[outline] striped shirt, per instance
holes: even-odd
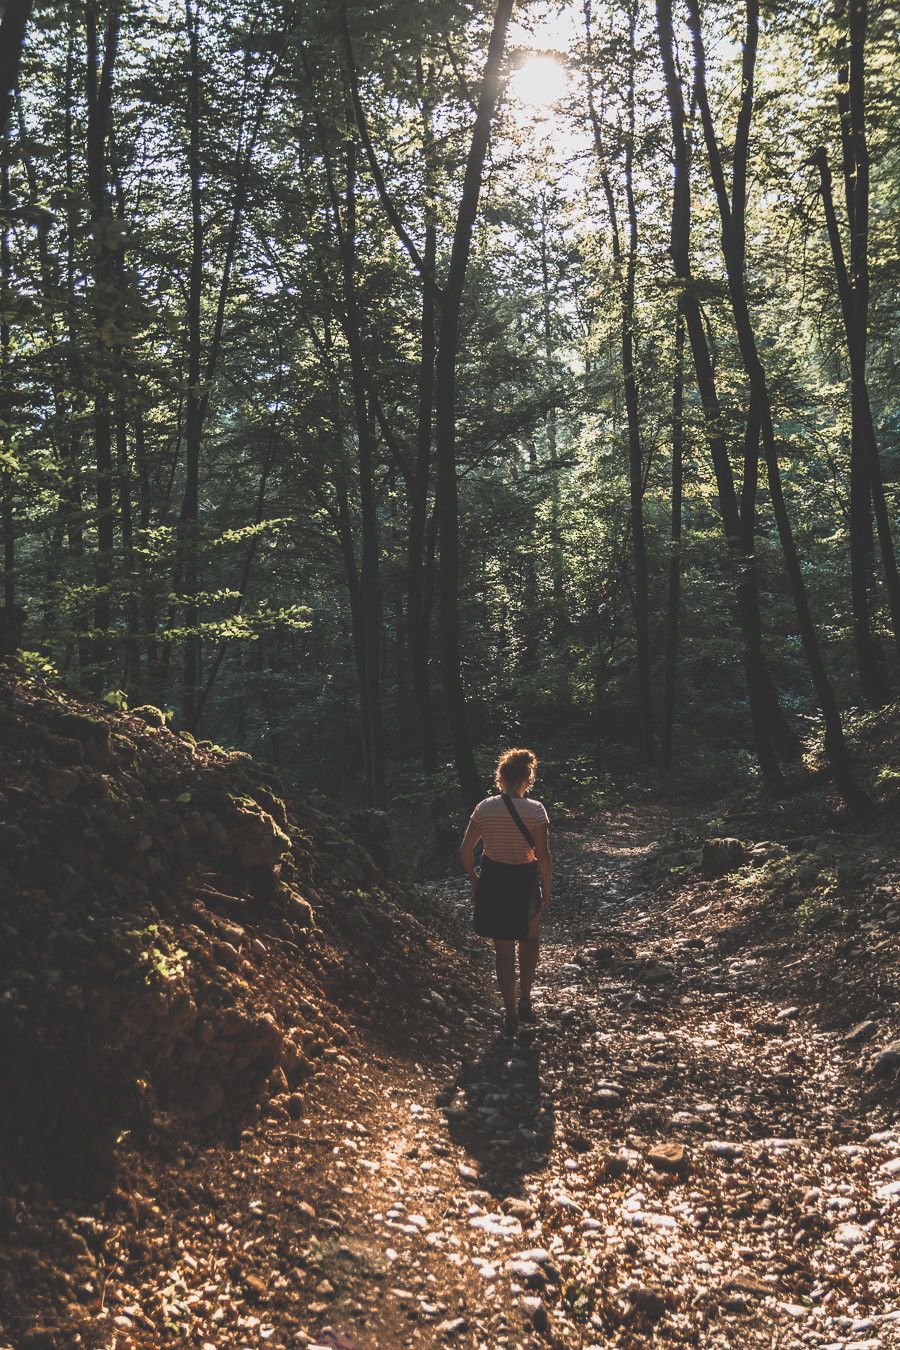
[[[510,814],[500,795],[496,794],[482,800],[475,808],[470,819],[477,829],[477,836],[483,840],[485,855],[498,862],[518,864],[534,861],[536,856]],[[549,823],[547,813],[541,802],[528,798],[512,797],[512,803],[524,823],[534,836],[536,826],[543,822]]]

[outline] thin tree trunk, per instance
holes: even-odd
[[[636,374],[634,363],[635,283],[637,256],[637,220],[633,189],[633,167],[635,120],[634,79],[636,14],[633,5],[629,9],[629,33],[627,91],[628,126],[626,131],[624,169],[628,234],[627,249],[623,255],[616,203],[607,163],[602,129],[594,97],[591,43],[591,3],[585,0],[584,10],[588,55],[588,91],[589,111],[602,185],[610,219],[613,260],[621,287],[621,316],[620,349],[628,442],[630,526],[634,583],[634,609],[638,695],[638,715],[641,758],[647,766],[653,763],[655,751],[654,743],[650,646],[648,572],[643,515],[644,471]]]
[[[11,205],[6,139],[6,128],[4,123],[0,144],[3,160],[0,169],[0,216],[2,223],[0,230],[0,421],[2,425],[2,441],[7,464],[11,463],[13,406],[12,393],[10,304],[11,258],[10,235]],[[14,494],[12,469],[6,469],[0,476],[0,490],[2,494],[2,510],[4,569],[3,574],[3,604],[8,611],[16,604],[16,559],[14,525]]]
[[[197,596],[199,581],[199,488],[202,439],[222,345],[231,278],[244,217],[250,170],[274,74],[280,60],[281,51],[271,60],[261,85],[259,98],[246,136],[245,111],[251,76],[251,42],[245,50],[243,95],[236,150],[234,196],[225,241],[213,326],[204,361],[202,353],[201,312],[205,248],[201,182],[202,164],[200,137],[201,90],[200,85],[200,0],[184,0],[189,49],[188,94],[188,165],[192,221],[188,308],[188,359],[185,425],[185,487],[181,506],[176,581],[183,583],[186,633],[183,672],[183,719],[189,730],[196,727],[197,705],[200,692],[202,651]]]
[[[629,5],[628,84],[628,128],[626,137],[624,170],[628,227],[628,243],[622,313],[622,362],[629,445],[629,476],[634,578],[634,599],[637,657],[638,700],[642,759],[648,767],[654,761],[654,742],[649,625],[648,569],[643,514],[644,480],[644,463],[641,441],[637,383],[634,360],[635,304],[635,278],[637,258],[637,219],[633,188],[633,167],[635,124],[635,97],[634,82],[636,13],[633,5]]]
[[[481,784],[474,757],[461,666],[459,600],[459,528],[455,438],[456,420],[456,371],[462,298],[482,182],[484,163],[493,117],[500,90],[501,67],[514,0],[499,0],[496,8],[465,172],[452,247],[450,264],[442,298],[435,375],[435,431],[437,466],[436,480],[440,538],[438,585],[442,671],[452,750],[463,799],[468,808],[475,805],[481,794]]]
[[[850,268],[848,273],[833,201],[831,175],[825,148],[818,149],[815,158],[819,169],[821,191],[847,344],[850,371],[852,433],[851,464],[864,464],[874,514],[892,629],[896,644],[900,649],[900,582],[881,465],[870,402],[866,370],[868,329],[868,189],[869,163],[865,127],[865,40],[867,16],[864,0],[850,0],[850,64],[839,73],[838,109],[840,118],[844,191],[850,234]],[[886,676],[881,670],[882,694],[887,697]]]
[[[754,511],[746,517],[749,536],[743,533],[708,338],[691,269],[690,254],[691,215],[690,150],[687,138],[684,103],[676,67],[671,0],[657,0],[657,28],[671,122],[674,159],[674,181],[670,248],[675,272],[681,284],[680,302],[685,319],[717,487],[720,514],[728,550],[728,565],[735,578],[738,619],[742,635],[743,657],[755,751],[765,783],[779,790],[783,782],[773,738],[773,726],[784,721],[763,653],[757,571],[753,536],[755,531],[755,460],[753,464],[752,500]],[[745,472],[745,491],[750,492],[751,480]]]
[[[190,190],[191,240],[186,321],[188,336],[185,424],[185,481],[179,524],[179,583],[184,592],[184,617],[185,633],[183,676],[183,720],[188,730],[196,726],[196,708],[200,679],[201,641],[198,629],[198,525],[200,453],[201,449],[203,392],[201,385],[202,356],[201,313],[204,265],[204,227],[202,211],[200,132],[200,0],[184,0],[189,52],[188,69],[188,170]]]
[[[6,0],[4,11],[0,25],[0,143],[5,144],[7,131],[14,105],[15,93],[18,83],[19,71],[26,30],[32,7],[32,0]]]
[[[112,421],[109,383],[111,376],[109,327],[115,323],[115,256],[107,238],[111,219],[106,153],[111,114],[112,86],[119,34],[120,0],[115,0],[108,13],[102,55],[98,47],[97,0],[90,0],[85,11],[87,46],[86,83],[88,115],[87,139],[87,175],[94,257],[93,316],[97,337],[93,423],[95,448],[97,516],[97,551],[95,563],[94,654],[93,690],[101,693],[111,655],[114,526]]]
[[[723,254],[739,347],[750,387],[753,404],[760,421],[760,431],[772,505],[794,601],[799,633],[824,721],[825,747],[839,791],[850,809],[861,810],[870,804],[855,778],[832,685],[825,666],[809,603],[797,548],[784,499],[768,383],[759,354],[747,300],[741,243],[744,201],[735,201],[740,221],[735,229],[733,204],[729,202],[722,161],[707,95],[705,64],[698,0],[688,0],[688,12],[695,57],[695,85],[709,163],[719,209]],[[747,0],[744,51],[744,95],[752,108],[754,63],[758,32],[758,0]]]
[[[560,489],[558,455],[556,409],[551,407],[546,420],[547,447],[550,470],[550,534],[552,603],[551,624],[551,637],[558,641],[564,629],[566,619],[564,593],[564,578],[560,513]],[[541,190],[540,244],[542,295],[542,316],[545,374],[548,386],[554,377],[554,348],[551,309],[551,296],[549,254],[547,235],[547,209],[546,192]]]
[[[683,483],[683,396],[684,374],[684,316],[679,302],[676,315],[674,365],[672,399],[672,424],[671,515],[668,600],[663,710],[661,736],[661,757],[663,768],[671,770],[674,731],[675,699],[680,617],[682,507]]]
[[[436,288],[428,284],[427,276],[434,277],[436,268],[437,232],[431,199],[433,163],[432,95],[430,70],[427,84],[420,64],[418,70],[422,101],[423,155],[426,179],[426,217],[422,288],[416,453],[409,493],[409,521],[407,563],[407,632],[414,703],[423,769],[431,772],[437,765],[437,747],[430,687],[429,657],[431,624],[431,603],[426,604],[425,565],[426,532],[434,399]]]
[[[350,142],[347,149],[347,170],[344,224],[341,246],[346,318],[345,330],[351,362],[351,381],[357,433],[361,524],[360,582],[362,601],[364,663],[370,758],[367,779],[369,805],[382,809],[385,803],[385,777],[380,666],[383,612],[380,584],[379,537],[374,485],[375,446],[366,395],[365,366],[362,345],[362,325],[357,293],[356,186],[356,145]]]

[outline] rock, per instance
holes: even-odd
[[[148,725],[158,728],[165,728],[167,725],[167,716],[162,710],[155,706],[150,704],[144,704],[130,710],[131,715],[139,718]]]
[[[49,765],[44,768],[43,777],[44,787],[50,797],[57,801],[66,801],[78,787],[81,780],[77,772],[73,770],[53,765]]]
[[[896,1072],[900,1067],[900,1039],[890,1043],[883,1047],[874,1057],[871,1066],[872,1072],[878,1075],[886,1075]]]
[[[619,1093],[610,1089],[602,1089],[593,1093],[591,1100],[591,1105],[602,1110],[611,1110],[619,1107],[622,1103],[622,1097]]]
[[[649,1320],[654,1322],[660,1320],[665,1314],[669,1306],[667,1296],[661,1291],[650,1287],[637,1285],[625,1290],[626,1295],[636,1310]]]
[[[868,1235],[860,1226],[852,1223],[842,1223],[836,1227],[833,1234],[834,1240],[843,1246],[854,1247],[866,1241]]]
[[[502,1207],[505,1212],[518,1219],[523,1224],[531,1223],[535,1216],[534,1208],[529,1202],[521,1198],[513,1197],[504,1201]]]
[[[707,1147],[715,1156],[723,1158],[733,1159],[739,1157],[743,1151],[743,1146],[735,1142],[720,1140],[708,1141]]]
[[[506,1271],[513,1279],[529,1288],[536,1289],[543,1288],[546,1282],[546,1276],[538,1263],[531,1261],[514,1258],[506,1262]]]
[[[544,1334],[549,1328],[549,1320],[546,1308],[540,1298],[533,1296],[522,1298],[522,1308],[537,1331]]]
[[[685,1176],[688,1169],[688,1156],[684,1145],[673,1141],[659,1144],[650,1149],[646,1156],[648,1161],[657,1171]]]
[[[243,1283],[248,1292],[256,1299],[263,1300],[268,1298],[268,1287],[265,1281],[256,1275],[248,1274],[243,1277]]]
[[[843,1035],[843,1041],[848,1044],[858,1044],[869,1038],[873,1034],[876,1029],[877,1025],[875,1021],[866,1019],[860,1022]]]
[[[468,1324],[467,1319],[463,1317],[459,1317],[454,1319],[447,1319],[437,1325],[436,1331],[442,1335],[449,1336],[454,1336],[466,1331]]]
[[[743,843],[735,838],[708,839],[703,845],[702,858],[702,874],[707,879],[714,879],[727,875],[741,867],[746,860],[747,852]]]
[[[55,1350],[60,1343],[54,1330],[45,1326],[35,1326],[26,1330],[22,1335],[19,1341],[21,1350]]]
[[[290,848],[290,840],[271,815],[265,811],[250,797],[239,797],[228,794],[230,806],[225,822],[232,851],[239,866],[247,868],[276,868],[283,855]]]
[[[767,1298],[774,1292],[774,1288],[760,1279],[751,1271],[742,1271],[728,1278],[723,1287],[726,1292],[749,1296],[755,1298]]]

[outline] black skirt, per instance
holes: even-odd
[[[480,935],[502,940],[522,939],[527,937],[530,923],[540,904],[540,885],[537,861],[520,864],[503,863],[483,855],[476,891],[473,918],[473,930]]]

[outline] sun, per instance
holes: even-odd
[[[548,55],[536,55],[529,58],[515,71],[510,81],[510,92],[519,103],[535,109],[547,109],[560,101],[566,91],[568,80],[567,73],[559,61]]]

